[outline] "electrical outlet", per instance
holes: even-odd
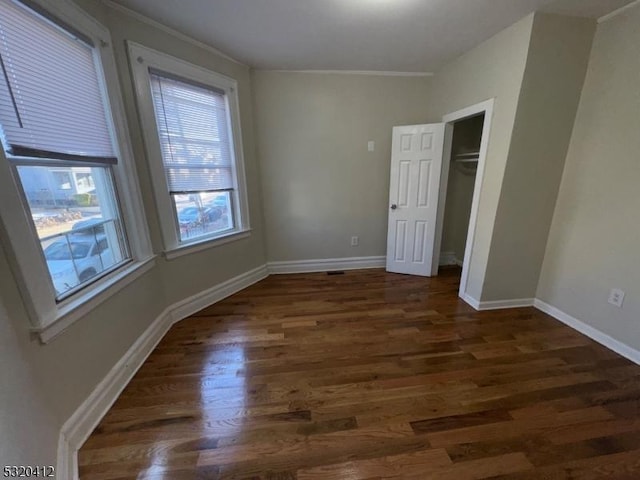
[[[375,149],[375,142],[373,141],[368,141],[367,147],[368,145],[368,150],[369,152],[373,152]]]
[[[358,246],[359,244],[359,237],[357,236],[352,236],[351,239],[351,246]]]
[[[621,308],[624,300],[625,294],[625,292],[619,289],[615,288],[613,288],[610,292],[608,300],[608,304],[609,303],[617,307]]]

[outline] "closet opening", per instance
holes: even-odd
[[[476,176],[477,172],[480,145],[484,120],[484,113],[476,116],[453,123],[453,132],[451,154],[449,160],[449,166],[444,214],[440,257],[439,262],[439,267],[452,266],[457,266],[461,268],[463,264]]]
[[[446,125],[446,135],[440,186],[436,241],[436,248],[434,252],[434,261],[438,263],[439,272],[446,268],[461,268],[460,279],[459,296],[468,302],[467,284],[470,277],[469,272],[472,265],[472,258],[480,193],[488,147],[493,107],[492,99],[443,116],[443,120]]]

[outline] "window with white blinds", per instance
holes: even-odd
[[[0,0],[0,119],[4,148],[10,155],[98,163],[117,163],[107,118],[94,50],[90,40],[71,29],[22,4],[8,0]]]
[[[204,67],[133,42],[128,42],[129,61],[134,80],[142,128],[165,250],[165,255],[168,259],[250,236],[248,203],[244,167],[237,81]]]
[[[228,191],[233,189],[233,161],[228,109],[226,96],[224,91],[185,80],[163,72],[150,70],[150,78],[154,108],[165,172],[170,194],[177,194]]]
[[[152,266],[153,255],[144,213],[138,193],[137,176],[132,154],[110,33],[108,29],[74,2],[66,0],[0,0],[0,197],[0,222],[6,231],[6,246],[14,261],[14,273],[35,331],[43,342],[47,342]]]

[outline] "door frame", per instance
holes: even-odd
[[[441,172],[434,258],[439,261],[445,209],[453,135],[453,124],[458,121],[484,113],[484,121],[476,175],[474,186],[471,209],[459,290],[459,297],[467,302],[467,291],[469,270],[475,243],[475,236],[479,205],[492,124],[495,98],[487,100],[447,114],[441,118],[451,132],[451,134],[445,136],[445,145],[444,152],[448,153],[444,158]]]

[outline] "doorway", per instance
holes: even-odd
[[[494,99],[486,101],[446,115],[442,118],[449,133],[445,144],[439,193],[436,247],[434,251],[434,259],[441,266],[454,264],[462,267],[459,296],[468,303],[467,287],[473,258],[473,250],[481,189],[489,141]]]
[[[473,279],[483,278],[483,272],[473,272],[473,254],[480,195],[490,134],[494,100],[492,99],[443,116],[443,123],[393,127],[386,265],[387,271],[391,272],[435,277],[438,273],[440,262],[446,211],[453,212],[449,216],[460,220],[455,228],[447,224],[443,259],[454,259],[455,264],[463,263],[460,278],[459,296],[473,307],[476,303],[467,293],[470,271],[474,273]],[[460,193],[459,210],[452,199],[447,206],[450,171],[452,172],[452,196],[457,196],[462,185],[474,186]],[[457,233],[458,240],[451,240],[451,233],[454,229]]]
[[[439,266],[463,266],[464,256],[478,163],[481,138],[484,121],[484,112],[478,115],[454,122],[453,127],[451,152],[449,160],[449,169],[442,231],[441,250],[439,260]]]

